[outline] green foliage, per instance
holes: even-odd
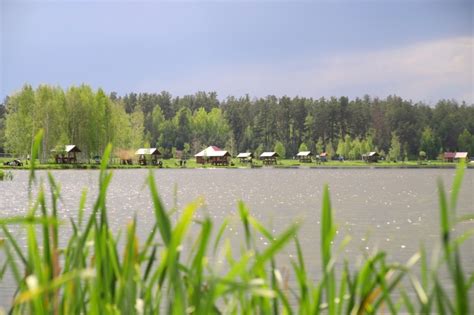
[[[328,143],[325,148],[325,151],[328,155],[328,159],[331,159],[334,155],[336,153],[332,144],[333,143]]]
[[[420,150],[427,152],[428,158],[433,160],[440,150],[463,150],[472,151],[472,139],[474,132],[474,107],[445,100],[438,102],[434,108],[420,103],[415,104],[396,96],[390,96],[385,99],[372,99],[368,96],[351,100],[346,97],[324,99],[278,97],[252,98],[248,95],[239,98],[231,97],[219,102],[216,93],[199,92],[181,97],[173,97],[169,92],[153,93],[131,93],[124,96],[108,95],[101,89],[94,91],[90,86],[84,85],[64,89],[43,85],[35,89],[26,84],[21,90],[7,98],[4,106],[0,105],[0,152],[5,145],[6,151],[22,158],[28,153],[34,134],[40,129],[44,129],[41,160],[50,157],[49,151],[59,145],[75,144],[80,147],[85,157],[98,155],[110,141],[116,149],[137,149],[147,142],[153,147],[162,147],[165,152],[171,152],[172,146],[182,151],[185,143],[190,144],[192,154],[209,145],[233,148],[234,152],[255,151],[261,144],[267,151],[278,141],[282,143],[288,156],[294,156],[302,143],[316,153],[321,153],[324,148],[332,153],[337,153],[347,158],[358,160],[362,154],[378,149],[388,152],[391,146],[392,132],[396,133],[402,146],[400,155],[415,158]]]
[[[420,150],[426,152],[426,156],[430,159],[436,159],[438,153],[440,148],[439,141],[438,141],[433,133],[432,129],[430,127],[426,127],[423,131],[422,133],[420,146]]]
[[[34,136],[39,129],[44,129],[44,135],[41,145],[41,157],[43,161],[50,157],[50,152],[53,148],[62,147],[67,144],[76,144],[86,156],[97,155],[104,150],[106,143],[111,142],[119,148],[129,145],[133,142],[128,139],[132,134],[128,117],[120,104],[113,103],[101,89],[94,93],[89,86],[71,87],[65,93],[61,88],[40,85],[35,92],[31,86],[25,85],[21,91],[8,98],[5,132],[6,144],[6,149],[20,157],[28,154]],[[143,128],[143,121],[140,126]],[[143,133],[143,129],[138,131]]]
[[[299,147],[298,151],[300,152],[305,151],[309,151],[308,146],[303,142],[302,142]]]
[[[393,161],[399,161],[401,157],[401,146],[399,138],[396,133],[392,133],[392,138],[390,148],[388,155],[390,160]]]
[[[264,151],[263,145],[259,145],[255,151],[254,155],[255,157],[259,157]]]
[[[52,202],[47,204],[43,183],[39,186],[37,198],[28,214],[22,217],[0,218],[0,224],[4,237],[0,245],[6,259],[0,275],[10,272],[17,286],[9,313],[16,314],[211,314],[343,314],[414,313],[419,314],[440,313],[469,314],[471,310],[470,299],[474,275],[465,272],[461,263],[461,245],[474,234],[472,228],[460,235],[452,233],[457,223],[472,220],[473,215],[458,218],[456,210],[465,165],[460,163],[453,181],[450,196],[447,196],[443,184],[439,183],[441,255],[433,255],[433,261],[429,262],[423,247],[405,263],[393,263],[382,250],[366,256],[359,267],[346,260],[338,265],[333,245],[337,235],[328,187],[324,187],[321,212],[321,250],[322,270],[318,276],[308,272],[297,235],[299,226],[291,225],[280,234],[274,234],[257,220],[243,202],[238,202],[238,211],[243,231],[242,246],[235,248],[225,239],[226,221],[215,231],[211,218],[196,215],[203,203],[200,199],[186,205],[175,221],[164,207],[156,188],[156,182],[151,171],[147,179],[154,207],[155,224],[146,239],[138,240],[136,218],[131,220],[122,236],[112,234],[105,201],[112,174],[107,171],[107,162],[112,150],[110,144],[104,151],[99,178],[99,191],[92,212],[85,217],[86,193],[82,195],[77,218],[70,218],[70,236],[65,248],[60,247],[59,238],[65,225],[58,216],[59,186],[50,174],[48,178]],[[291,262],[291,276],[296,281],[289,284],[282,276],[278,263],[278,257],[290,244],[294,239],[297,255]],[[9,229],[12,224],[26,229],[26,251]],[[190,236],[191,225],[195,227],[192,233],[192,245],[183,252],[183,241]],[[441,281],[439,273],[444,269],[448,270],[449,282]],[[35,138],[33,153],[41,146],[41,135]],[[256,240],[264,238],[269,245],[262,248],[256,245]],[[420,271],[415,273],[414,266],[419,262]],[[347,245],[348,240],[343,240],[341,246]]]
[[[460,151],[469,152],[471,155],[474,154],[474,135],[470,135],[472,134],[466,129],[464,129],[462,133],[459,135],[458,140],[458,151]]]
[[[286,156],[286,150],[282,142],[278,141],[276,142],[275,143],[274,150],[281,158],[285,158]]]
[[[319,154],[323,152],[324,152],[324,144],[322,140],[322,138],[319,138],[315,146],[316,153]]]

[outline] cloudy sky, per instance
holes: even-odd
[[[416,101],[435,103],[441,97],[474,103],[474,74],[473,70],[474,42],[473,1],[442,0],[342,1],[134,1],[107,0],[42,1],[0,0],[1,22],[0,37],[0,97],[13,93],[26,83],[34,85],[44,83],[63,86],[85,83],[120,93],[169,91],[174,95],[190,94],[200,90],[216,91],[220,98],[249,94],[253,96],[281,95],[314,97],[329,96],[362,96],[366,94],[381,97],[394,94]]]

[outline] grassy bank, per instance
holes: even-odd
[[[451,231],[458,222],[472,220],[474,216],[456,217],[456,204],[464,172],[462,165],[457,169],[450,195],[446,194],[444,186],[439,182],[440,239],[443,251],[430,262],[423,248],[406,262],[389,263],[385,251],[380,251],[367,257],[360,267],[344,260],[344,268],[338,272],[335,267],[337,257],[332,252],[336,233],[328,187],[324,189],[321,211],[321,242],[319,246],[323,268],[318,275],[308,273],[298,239],[298,225],[290,225],[283,233],[275,235],[255,218],[241,201],[237,204],[244,233],[241,248],[232,248],[223,236],[227,225],[215,226],[211,218],[195,219],[195,215],[202,203],[198,200],[184,207],[175,223],[161,202],[151,171],[148,180],[154,208],[155,222],[146,240],[139,240],[136,231],[136,220],[132,220],[120,236],[113,234],[109,225],[106,203],[107,190],[113,174],[103,162],[99,178],[99,193],[90,216],[84,216],[85,194],[81,202],[77,221],[71,218],[69,223],[59,221],[57,205],[61,190],[53,177],[49,176],[51,208],[46,207],[46,192],[41,188],[27,215],[23,217],[0,218],[3,234],[0,245],[7,258],[2,264],[0,276],[11,272],[18,289],[11,293],[13,314],[276,314],[354,314],[397,313],[426,314],[430,313],[469,314],[471,309],[468,297],[472,290],[474,274],[465,272],[461,264],[460,245],[474,233],[472,229],[460,236],[453,235]],[[297,287],[289,287],[280,270],[276,255],[288,246],[296,246],[297,256],[291,263],[291,273],[297,280]],[[27,231],[26,249],[22,248],[10,230],[11,225],[23,227]],[[193,224],[200,228],[192,237],[194,245],[182,253],[183,240],[189,237],[189,227]],[[60,248],[58,239],[68,224],[73,233],[65,248]],[[443,267],[449,271],[450,283],[441,283],[438,274]],[[262,249],[255,246],[260,236],[267,240],[268,246]],[[31,166],[31,181],[35,178],[34,165]],[[221,259],[226,267],[216,264]],[[110,146],[103,156],[110,154]]]
[[[361,161],[346,161],[342,162],[336,161],[330,161],[318,164],[316,162],[308,163],[301,163],[297,160],[287,159],[279,160],[277,165],[266,166],[260,161],[254,160],[252,167],[249,163],[242,163],[237,159],[232,159],[231,165],[227,166],[214,166],[210,164],[197,164],[194,159],[187,160],[186,165],[183,167],[178,159],[162,159],[164,169],[183,169],[206,168],[259,168],[263,167],[288,168],[456,168],[457,163],[451,163],[439,161],[424,161],[422,164],[417,161],[397,162],[398,163],[382,161],[377,163],[368,163]],[[47,163],[41,163],[37,160],[36,165],[36,169],[52,170],[61,169],[100,169],[100,164],[92,163],[65,164]],[[129,165],[122,165],[113,161],[107,165],[109,169],[125,169],[148,168],[158,168],[158,166],[141,166],[137,164]],[[29,165],[25,164],[20,167],[5,166],[0,160],[0,169],[29,169]],[[469,168],[474,168],[474,164],[471,163],[466,166]]]

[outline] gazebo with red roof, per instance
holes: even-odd
[[[229,152],[221,149],[219,147],[215,146],[210,146],[195,155],[196,159],[196,162],[199,164],[211,163],[213,165],[228,165],[229,163],[229,157],[231,156]]]

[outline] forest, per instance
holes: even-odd
[[[422,150],[428,159],[436,159],[443,151],[463,151],[474,152],[474,105],[450,100],[440,100],[435,104],[415,103],[397,96],[389,96],[384,99],[368,96],[352,99],[345,97],[316,98],[267,96],[258,98],[250,96],[219,98],[216,92],[198,92],[192,95],[172,96],[169,92],[153,93],[131,93],[121,96],[114,92],[108,93],[101,89],[96,90],[85,84],[64,89],[56,86],[41,85],[34,89],[31,85],[25,85],[18,91],[7,97],[0,106],[0,153],[9,153],[22,158],[29,153],[33,138],[39,129],[43,129],[42,159],[49,158],[51,150],[69,144],[76,144],[86,156],[100,155],[110,142],[116,150],[134,150],[141,147],[158,147],[165,157],[171,157],[177,149],[191,155],[209,145],[214,145],[224,148],[232,154],[247,151],[257,153],[276,150],[285,157],[291,158],[300,150],[307,149],[317,153],[325,151],[332,156],[341,155],[348,159],[360,159],[361,155],[369,151],[378,151],[392,160],[417,159]]]

